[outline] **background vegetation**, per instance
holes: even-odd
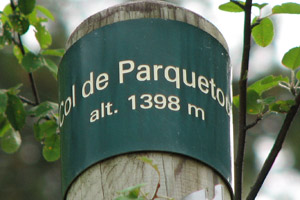
[[[20,132],[22,140],[22,144],[19,150],[13,156],[0,150],[0,199],[15,200],[46,200],[61,199],[60,184],[60,161],[50,162],[45,161],[42,155],[43,146],[36,139],[33,133],[33,124],[36,123],[36,119],[28,117],[25,125]],[[284,114],[273,114],[253,128],[248,131],[246,147],[247,153],[245,158],[247,164],[245,169],[246,173],[245,179],[246,183],[246,191],[253,182],[256,175],[262,164],[258,161],[262,154],[256,154],[257,150],[271,147],[267,146],[269,141],[273,141],[277,134],[284,118]],[[34,99],[28,74],[20,65],[15,57],[12,53],[12,47],[7,47],[0,51],[0,89],[14,87],[21,82],[23,83],[20,94],[29,99]],[[59,1],[49,0],[38,0],[37,4],[42,5],[51,11],[55,17],[55,21],[50,20],[46,25],[52,36],[52,42],[51,49],[57,49],[64,48],[65,43],[69,34],[68,24],[72,22],[65,20],[65,14],[72,11],[72,6],[76,7],[75,3],[79,4],[84,1],[74,0]],[[300,140],[300,123],[293,123],[288,135],[282,154],[285,158],[283,163],[284,168],[299,173],[300,169],[300,150],[298,144]],[[34,76],[41,101],[50,101],[57,102],[57,83],[55,79],[47,68],[42,68],[34,72]],[[263,74],[260,73],[252,78],[250,84],[263,77],[267,74],[277,75],[282,74],[290,77],[290,72],[279,66],[282,64],[273,62],[271,70]],[[286,90],[279,87],[275,87],[263,95],[274,95],[278,96],[282,99],[288,99],[292,98],[291,94]],[[211,7],[210,1],[202,1],[202,6],[206,7],[208,13],[210,9],[219,9],[216,7]],[[256,51],[261,53],[260,48],[253,43],[253,58]],[[233,85],[235,94],[237,94],[238,83],[234,81]],[[264,51],[272,51],[276,46],[272,45]],[[256,116],[249,117],[249,123],[256,120]],[[180,5],[184,1],[176,0],[171,1]],[[300,117],[299,112],[294,122],[299,122]],[[235,125],[237,125],[236,116],[236,108],[234,112]],[[58,65],[59,58],[53,58]],[[281,178],[273,181],[282,182]],[[89,1],[89,5],[95,3],[94,1]],[[278,196],[277,199],[283,199],[283,197]],[[288,193],[283,195],[288,198]],[[240,66],[232,66],[236,69]],[[240,61],[231,61],[237,63]],[[204,18],[206,13],[203,13]],[[115,1],[118,3],[122,1]]]

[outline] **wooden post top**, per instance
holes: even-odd
[[[166,2],[153,0],[142,0],[140,1],[134,1],[122,4],[106,9],[95,14],[91,16],[82,22],[75,30],[71,35],[68,40],[66,44],[66,50],[82,37],[87,34],[98,28],[118,22],[129,20],[145,18],[158,18],[168,20],[173,20],[187,23],[196,27],[203,30],[211,35],[221,43],[228,52],[228,47],[226,42],[223,36],[215,26],[201,16],[191,11],[181,7]]]

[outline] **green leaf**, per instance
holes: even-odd
[[[37,14],[37,10],[36,8],[32,11],[34,12],[32,12],[27,16],[30,23],[30,24],[34,26],[34,27],[41,26],[42,21],[43,22],[47,22],[48,21],[47,19],[43,17],[39,17]]]
[[[268,105],[273,103],[277,100],[276,99],[275,97],[268,97],[264,99],[261,99],[257,102],[264,104],[264,105]]]
[[[248,88],[247,93],[247,98],[246,111],[248,114],[252,114],[256,115],[262,112],[264,108],[265,104],[265,103],[262,99],[260,95],[254,90],[249,90]],[[236,107],[239,108],[239,95],[237,95],[233,97],[233,102]]]
[[[133,198],[138,198],[140,192],[140,188],[138,188],[129,192],[128,197],[132,199]]]
[[[236,108],[239,108],[239,95],[237,95],[233,97],[233,103]]]
[[[43,152],[43,156],[48,162],[52,162],[58,160],[60,157],[60,135],[56,134],[55,134],[48,137],[46,137],[44,141]]]
[[[22,62],[23,56],[22,52],[18,46],[16,45],[14,45],[13,52],[18,61],[19,64],[23,63]]]
[[[257,3],[253,3],[252,6],[256,7],[260,9],[261,9],[268,5],[268,3],[259,4]]]
[[[300,4],[294,3],[283,3],[282,5],[278,5],[274,7],[273,6],[272,13],[275,14],[300,14]]]
[[[21,15],[19,14],[21,13],[17,13],[15,14],[9,15],[9,19],[15,31],[16,31],[21,35],[27,32],[29,28],[29,24],[30,26],[28,19]]]
[[[38,118],[47,116],[51,111],[55,112],[58,108],[58,104],[52,102],[46,101],[42,103],[37,106],[31,108],[28,112],[29,115],[33,115]]]
[[[19,148],[21,144],[21,138],[19,132],[12,129],[12,128],[10,129],[9,129],[1,139],[1,146],[3,151],[7,153],[12,153],[16,152]]]
[[[30,14],[33,10],[34,10],[36,1],[34,0],[18,0],[18,6],[21,12],[26,15]]]
[[[232,12],[242,12],[244,11],[240,6],[233,2],[230,2],[223,4],[219,6],[219,9],[223,11]],[[245,5],[245,3],[241,1],[236,1],[243,5]]]
[[[9,24],[9,23],[6,22],[3,26],[3,36],[1,36],[1,45],[9,45],[12,41],[12,37],[11,28]]]
[[[6,92],[5,92],[2,90],[0,90],[0,114],[4,113],[5,112],[8,100],[8,98]]]
[[[255,115],[259,114],[263,111],[264,107],[264,105],[259,101],[261,98],[261,97],[256,91],[252,90],[248,90],[247,93],[247,113],[250,114],[255,114]]]
[[[47,17],[53,21],[55,21],[55,19],[51,12],[46,8],[42,6],[38,5],[36,7],[37,11],[38,10],[42,13]]]
[[[64,55],[65,51],[64,49],[45,49],[47,50],[42,50],[41,53],[41,55],[46,55],[55,56],[62,57]]]
[[[288,77],[276,76],[271,75],[266,77],[265,77],[259,80],[252,84],[248,87],[248,90],[253,90],[259,94],[261,96],[263,93],[264,92],[273,88],[279,85],[280,82],[287,82],[288,84],[289,80]]]
[[[274,36],[274,29],[272,20],[269,18],[263,18],[258,25],[255,26],[252,31],[252,35],[256,43],[260,46],[265,47],[269,45],[272,41]],[[253,24],[257,22],[257,20],[259,19],[255,18]]]
[[[8,6],[7,4],[3,10],[3,14],[5,15],[1,15],[1,19],[2,23],[3,24],[7,23],[9,20],[8,16],[14,13],[13,12],[13,11],[10,5],[9,3]]]
[[[37,9],[36,8],[27,16],[30,23],[30,24],[34,26],[38,24],[39,22],[39,17],[37,15]]]
[[[38,141],[42,141],[43,139],[47,137],[51,137],[51,136],[56,134],[58,126],[56,122],[57,121],[52,120],[48,120],[43,123],[38,123],[34,124],[34,134],[36,138]]]
[[[123,198],[140,200],[138,199],[143,199],[145,198],[139,197],[139,196],[141,188],[145,186],[147,184],[137,184],[139,185],[134,185],[136,186],[129,187],[123,190],[118,192],[119,194],[124,195],[120,197],[115,199],[116,200],[121,200]]]
[[[8,93],[7,94],[8,98],[8,102],[6,110],[6,115],[10,123],[15,130],[21,130],[25,123],[26,115],[26,113],[22,103],[20,99],[15,95]]]
[[[9,122],[6,117],[7,116],[5,116],[2,114],[0,114],[0,137],[3,137],[6,132],[10,129],[12,128],[10,124],[9,123]]]
[[[153,160],[150,159],[146,157],[138,157],[138,159],[142,161],[147,164],[148,164],[153,167],[159,176],[160,176],[160,172],[158,168],[158,165],[153,163]]]
[[[300,69],[296,74],[296,78],[300,81]]]
[[[277,113],[285,113],[289,111],[291,107],[295,104],[295,101],[293,100],[280,101],[282,100],[278,101],[274,103],[269,106],[269,110]]]
[[[114,199],[115,200],[147,200],[147,199],[143,197],[131,198],[127,196],[121,196]]]
[[[45,62],[45,67],[48,68],[55,78],[56,80],[57,76],[58,68],[56,64],[51,60],[49,59],[45,59],[44,62],[45,60],[44,64]]]
[[[20,92],[20,88],[24,85],[21,83],[15,86],[16,87],[9,88],[8,92],[13,95],[16,95]]]
[[[43,58],[41,56],[33,54],[34,53],[29,52],[25,54],[22,60],[22,64],[24,68],[25,68],[27,72],[32,72],[44,66]]]
[[[3,10],[3,12],[5,16],[10,16],[8,15],[13,14],[13,11],[10,4],[7,4]]]
[[[282,64],[288,68],[294,70],[298,68],[299,66],[300,68],[300,47],[296,47],[291,49],[284,55],[284,56],[282,60]]]
[[[46,29],[44,26],[38,25],[40,26],[35,26],[36,30],[35,36],[38,41],[40,45],[41,49],[45,49],[49,47],[52,43],[52,39],[51,35]]]
[[[147,185],[148,184],[142,183],[140,184],[138,184],[134,186],[129,187],[118,192],[120,194],[126,194],[133,190],[139,189]]]

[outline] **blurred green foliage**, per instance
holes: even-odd
[[[15,7],[8,5],[0,14],[1,19],[0,26],[0,80],[0,137],[2,152],[0,152],[0,199],[13,200],[35,200],[60,199],[60,162],[50,163],[44,160],[53,161],[59,159],[59,135],[56,124],[57,112],[57,87],[56,76],[59,57],[63,55],[63,50],[67,35],[61,19],[57,19],[48,30],[46,24],[54,20],[55,13],[63,12],[54,1],[19,0]],[[263,77],[257,77],[256,81],[250,84],[249,94],[250,102],[248,108],[249,122],[254,121],[257,115],[263,115],[268,114],[270,120],[263,121],[249,131],[246,154],[245,177],[246,186],[252,183],[259,169],[256,164],[255,151],[255,142],[260,140],[262,136],[275,137],[285,114],[292,104],[293,94],[298,91],[300,77],[299,62],[300,47],[296,47],[287,52],[282,62],[289,72],[283,72],[274,66],[274,71],[270,72],[271,76]],[[258,16],[253,22],[254,39],[257,44],[263,47],[271,44],[274,37],[274,28],[271,16],[276,14],[300,14],[299,4],[290,3],[279,5],[274,7],[270,16]],[[300,171],[300,150],[298,144],[300,140],[300,115],[298,114],[289,132],[285,147],[291,151],[295,158],[294,168]],[[20,45],[18,35],[23,36],[32,25],[36,31],[35,35],[40,47],[39,52],[32,52],[22,44],[24,49]],[[21,97],[28,99],[34,99],[31,83],[28,77],[28,73],[34,73],[37,87],[42,104],[37,105],[24,102]],[[219,8],[232,12],[243,12],[241,8],[235,4],[229,3]],[[235,130],[237,122],[236,115],[237,110],[234,109],[234,122]],[[262,9],[268,4],[255,4],[257,8]],[[238,106],[238,95],[233,99]],[[233,82],[233,87],[237,89],[237,83]],[[16,152],[13,156],[3,152],[11,153]],[[170,1],[180,4],[181,1]],[[41,2],[44,6],[36,5]],[[57,14],[58,17],[64,14]]]
[[[45,160],[52,161],[59,159],[60,152],[57,152],[59,142],[57,141],[59,137],[55,120],[57,107],[57,86],[56,75],[59,58],[64,52],[63,48],[67,37],[66,31],[60,19],[56,19],[55,23],[51,21],[55,19],[47,8],[51,7],[52,12],[59,13],[60,11],[58,5],[54,5],[48,6],[50,2],[42,1],[43,6],[33,2],[34,7],[21,8],[15,7],[15,14],[9,4],[5,8],[6,14],[15,16],[5,18],[2,12],[0,15],[0,26],[2,27],[4,21],[4,30],[0,27],[0,107],[1,147],[3,150],[0,154],[0,199],[13,200],[25,200],[30,199],[34,200],[61,199],[60,166],[60,162],[50,163]],[[39,52],[31,52],[23,43],[25,54],[23,55],[18,43],[17,31],[22,39],[24,30],[29,28],[26,24],[26,20],[30,23],[34,23],[35,30],[39,30],[36,35],[40,48]],[[33,65],[38,69],[34,72],[35,83],[39,92],[40,102],[45,102],[37,106],[31,105],[21,100],[20,96],[29,99],[34,99],[28,72],[33,70],[26,69],[22,63],[35,62],[30,56],[23,60],[25,56],[31,55],[38,56],[40,60]],[[34,127],[40,127],[45,130],[45,124],[51,124],[47,136],[43,136],[41,131],[38,139],[34,134]],[[21,19],[24,24],[20,27],[12,20]],[[51,23],[51,29],[48,32],[47,28]],[[27,2],[21,0],[21,5]],[[13,35],[7,31],[13,32],[17,30]],[[6,154],[14,152],[14,155]],[[7,37],[14,37],[11,40]]]
[[[13,52],[20,65],[28,74],[35,99],[35,101],[28,100],[19,94],[23,84],[7,89],[1,89],[0,98],[2,103],[0,113],[3,125],[0,129],[4,132],[1,136],[1,148],[7,153],[14,153],[20,148],[22,141],[19,131],[23,128],[27,117],[34,117],[38,118],[34,131],[43,131],[43,137],[38,138],[43,146],[43,156],[48,161],[54,161],[60,158],[60,137],[57,126],[51,129],[46,129],[41,125],[40,121],[47,121],[42,124],[50,122],[57,125],[57,114],[58,106],[50,102],[45,107],[45,103],[40,104],[39,97],[34,78],[32,73],[38,69],[43,68],[47,68],[53,75],[56,79],[58,69],[57,64],[47,57],[48,55],[61,57],[64,53],[64,49],[48,49],[52,42],[52,36],[44,24],[49,19],[54,20],[52,13],[46,8],[36,4],[36,0],[20,0],[16,2],[12,1],[0,12],[1,27],[2,33],[0,36],[0,49],[9,46],[13,46]],[[38,53],[30,51],[22,42],[21,36],[27,32],[31,25],[35,30],[35,37],[39,44],[40,50]],[[33,108],[27,108],[33,106]],[[40,133],[35,133],[40,135]]]

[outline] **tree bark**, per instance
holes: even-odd
[[[117,196],[117,192],[131,186],[142,183],[148,184],[143,189],[144,192],[149,192],[151,197],[157,186],[158,176],[152,167],[137,159],[140,156],[146,156],[151,159],[158,165],[161,176],[161,185],[158,194],[174,198],[178,200],[193,192],[206,189],[209,199],[214,199],[215,194],[215,185],[221,184],[224,188],[224,199],[228,200],[231,199],[231,189],[218,173],[208,166],[185,156],[174,154],[158,152],[148,152],[146,153],[133,153],[114,157],[96,164],[85,171],[78,177],[69,188],[65,196],[67,200],[93,200],[97,199],[110,200]],[[113,23],[128,20],[146,18],[159,18],[169,20],[174,20],[187,23],[207,32],[220,42],[227,51],[228,49],[225,40],[216,27],[200,16],[192,12],[174,5],[160,1],[139,1],[116,6],[100,12],[90,17],[81,24],[78,27],[71,35],[66,45],[66,50],[82,37],[94,30]]]

